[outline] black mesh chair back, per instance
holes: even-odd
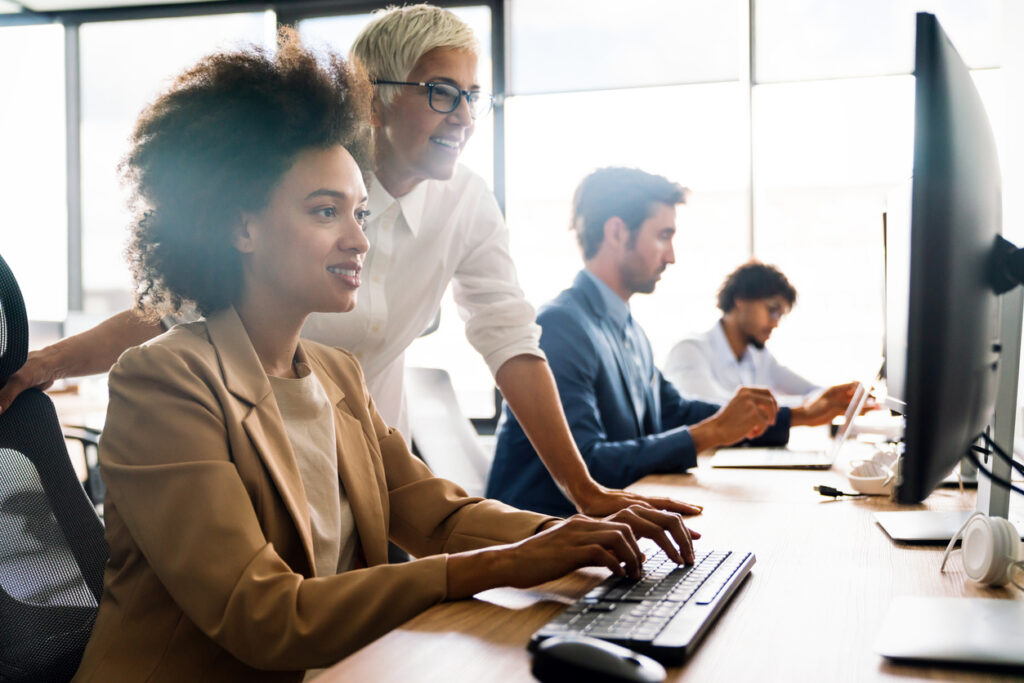
[[[7,264],[0,257],[0,381],[7,378],[19,369],[26,361],[28,346],[28,323],[23,299],[19,288]]]
[[[53,404],[42,391],[31,389],[21,394],[0,417],[0,681],[68,681],[76,671],[96,617],[108,551],[101,522],[79,482],[69,458]],[[28,325],[21,293],[7,264],[0,257],[0,384],[25,362],[28,343]]]

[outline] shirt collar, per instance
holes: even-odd
[[[742,357],[737,359],[726,336],[721,318],[714,326],[709,334],[710,340],[716,354],[720,358],[734,365],[739,365],[751,358],[751,349],[749,345],[746,348]]]
[[[370,173],[369,177],[368,202],[367,207],[373,217],[380,217],[397,202],[399,209],[413,235],[417,235],[423,220],[423,215],[426,198],[428,181],[419,182],[409,193],[395,199],[380,182],[374,174]]]
[[[587,269],[585,268],[581,271],[592,280],[601,296],[606,308],[606,312],[615,328],[621,332],[624,331],[631,318],[631,313],[627,302],[623,301],[615,292],[598,277]]]

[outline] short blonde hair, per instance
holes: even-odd
[[[373,18],[357,37],[350,50],[350,57],[362,64],[371,80],[406,80],[418,60],[429,51],[439,48],[466,50],[478,55],[480,51],[480,44],[469,26],[451,11],[424,3],[400,7],[392,6],[375,12]],[[397,94],[397,86],[375,86],[377,96],[384,105],[389,104]]]

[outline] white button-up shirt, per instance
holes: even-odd
[[[484,359],[493,375],[510,358],[523,354],[545,357],[539,347],[540,328],[535,324],[535,312],[520,289],[508,246],[508,232],[493,194],[481,178],[459,164],[449,181],[426,180],[402,197],[393,198],[374,176],[369,178],[367,236],[371,245],[361,273],[362,282],[354,310],[345,314],[313,313],[302,330],[303,337],[352,351],[362,364],[368,387],[384,420],[409,436],[403,389],[404,351],[432,322],[448,284],[453,282],[453,295],[466,325],[466,337]]]
[[[822,388],[780,364],[767,349],[757,349],[749,344],[742,357],[737,360],[719,320],[708,332],[679,341],[670,351],[662,373],[686,398],[722,404],[726,404],[740,386],[766,387],[772,391],[780,405],[793,406],[802,404],[809,394]]]

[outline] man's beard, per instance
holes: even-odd
[[[639,283],[632,283],[630,288],[633,293],[649,294],[654,292],[657,284],[656,278],[648,281]]]
[[[636,294],[650,294],[654,292],[660,277],[666,268],[662,266],[654,275],[651,279],[641,281],[636,275],[643,277],[644,274],[628,272],[623,273],[625,282],[630,292]]]

